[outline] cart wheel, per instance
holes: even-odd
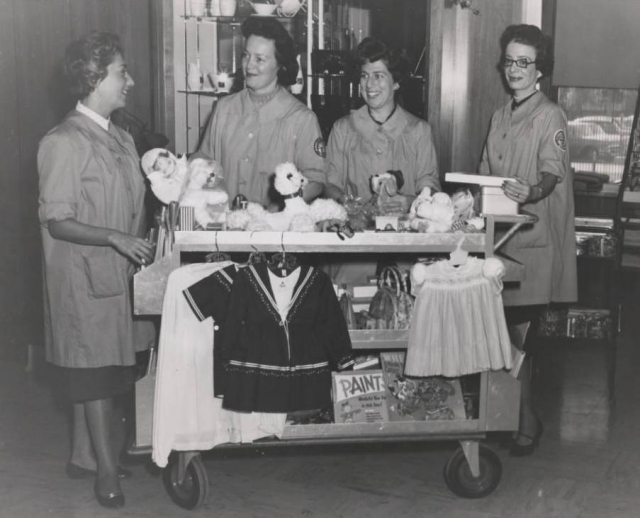
[[[193,458],[187,466],[183,482],[179,484],[179,474],[177,456],[171,456],[168,466],[163,469],[162,476],[163,482],[166,490],[173,502],[180,507],[188,510],[192,510],[198,507],[207,499],[209,488],[208,476],[202,460],[199,456]]]
[[[486,496],[493,492],[497,487],[501,479],[502,471],[502,464],[497,454],[491,449],[483,444],[479,444],[479,461],[480,475],[475,478],[472,474],[462,448],[457,449],[444,467],[444,478],[447,485],[452,492],[460,497],[469,498],[481,498]]]

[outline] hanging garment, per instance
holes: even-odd
[[[411,376],[440,376],[454,377],[489,370],[511,368],[512,362],[510,341],[501,298],[502,284],[500,280],[504,274],[504,266],[500,260],[493,258],[483,259],[468,257],[464,264],[457,267],[452,265],[450,261],[442,261],[428,265],[416,264],[411,271],[412,285],[417,296],[413,312],[404,373]]]
[[[186,289],[183,292],[189,305],[200,322],[212,317],[214,323],[214,343],[219,343],[220,328],[224,325],[232,288],[238,269],[237,264],[232,264],[224,268],[220,269]],[[224,364],[220,354],[221,346],[214,347],[213,356],[213,373],[214,397],[222,397],[224,393]]]
[[[227,262],[187,265],[172,272],[169,277],[163,303],[154,403],[152,446],[152,459],[160,467],[166,467],[170,451],[204,451],[226,442],[247,443],[257,439],[274,435],[280,438],[286,421],[286,414],[239,413],[223,410],[221,399],[213,397],[213,373],[211,367],[213,359],[213,327],[210,321],[199,321],[181,292],[215,271],[232,265]]]
[[[281,316],[271,283],[267,264],[250,265],[239,272],[234,283],[226,324],[222,332],[223,357],[228,362],[224,402],[224,408],[240,411],[285,412],[322,408],[331,404],[331,364],[342,370],[354,363],[349,333],[330,279],[324,272],[309,266],[301,265],[285,319]]]

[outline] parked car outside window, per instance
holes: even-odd
[[[583,160],[591,162],[608,161],[624,156],[625,150],[622,128],[622,120],[604,116],[587,116],[568,121],[569,144],[573,160]]]

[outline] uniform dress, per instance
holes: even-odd
[[[330,135],[327,147],[327,182],[338,186],[348,193],[361,198],[365,203],[373,196],[369,182],[371,175],[384,173],[389,170],[401,170],[405,181],[400,193],[404,195],[418,195],[425,186],[440,191],[437,159],[431,127],[427,122],[412,115],[400,106],[396,106],[395,113],[380,126],[369,116],[368,107],[365,105],[355,112],[338,120],[334,125]],[[341,256],[339,265],[332,265],[327,267],[335,281],[339,283],[366,284],[369,276],[375,275],[375,257],[365,262],[363,255],[357,258]],[[334,256],[330,261],[335,262],[338,258]]]
[[[245,412],[289,412],[322,408],[331,404],[331,365],[343,369],[353,364],[351,344],[347,326],[330,279],[321,270],[303,264],[300,268],[285,318],[281,315],[271,284],[267,264],[262,263],[248,266],[239,271],[234,284],[222,338],[223,356],[228,362],[223,408]]]
[[[548,100],[542,92],[538,92],[513,111],[511,102],[494,113],[491,123],[479,170],[480,174],[508,177],[518,177],[533,185],[539,184],[542,171],[558,176],[558,182],[550,195],[539,201],[522,205],[521,209],[536,216],[538,220],[534,225],[521,228],[503,247],[501,252],[525,265],[525,278],[519,285],[505,286],[503,297],[506,306],[538,305],[553,302],[571,302],[577,300],[577,289],[573,181],[567,144],[567,129],[566,116],[560,107]]]
[[[233,284],[239,268],[234,263],[213,273],[184,290],[184,294],[197,319],[201,322],[211,317],[214,322],[214,333],[213,380],[215,397],[222,397],[224,393],[224,364],[221,355],[221,346],[218,342],[221,335],[221,330],[225,325]]]
[[[455,377],[485,371],[512,367],[510,339],[504,314],[501,295],[502,285],[501,279],[505,271],[502,262],[495,258],[481,259],[469,256],[461,266],[454,266],[448,261],[440,261],[427,266],[419,263],[412,267],[411,274],[413,290],[416,297],[409,336],[405,367],[405,374],[412,376],[438,376]]]
[[[375,174],[382,174],[389,170],[401,170],[404,177],[404,186],[400,192],[405,195],[417,195],[425,187],[440,190],[437,160],[431,128],[427,122],[412,115],[400,106],[396,106],[395,113],[382,125],[377,124],[369,115],[368,107],[365,105],[355,112],[338,120],[334,125],[330,135],[327,147],[327,181],[360,198],[365,202],[371,198],[372,194],[369,184],[370,177]]]
[[[63,122],[42,138],[38,152],[38,167],[40,179],[39,213],[44,255],[44,302],[46,359],[61,367],[90,368],[110,366],[133,366],[135,358],[130,282],[134,269],[130,261],[108,246],[88,246],[55,239],[49,233],[46,221],[72,218],[89,225],[114,229],[128,234],[143,235],[143,203],[145,188],[134,143],[130,135],[112,123],[106,130],[85,114],[73,109]]]
[[[255,104],[247,89],[219,100],[205,133],[198,153],[217,160],[222,166],[230,200],[240,193],[244,195],[251,201],[268,205],[269,177],[273,175],[276,165],[285,162],[292,162],[309,180],[321,183],[325,182],[324,164],[325,146],[315,114],[283,88],[279,87],[278,94],[264,105]]]

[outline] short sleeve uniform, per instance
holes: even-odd
[[[109,246],[86,246],[52,238],[47,227],[47,221],[73,218],[82,223],[137,235],[142,234],[143,206],[145,188],[134,143],[130,135],[112,123],[108,132],[82,113],[73,110],[62,123],[47,134],[40,143],[38,153],[38,166],[40,186],[39,209],[44,258],[45,338],[47,360],[62,367],[80,367],[129,366],[135,364],[134,338],[130,286],[134,266]]]
[[[513,111],[510,103],[495,112],[492,119],[480,166],[480,173],[506,177],[518,177],[533,185],[539,184],[542,171],[558,176],[558,182],[552,193],[538,202],[523,204],[520,209],[539,217],[534,225],[521,228],[503,247],[502,253],[524,264],[526,278],[517,286],[506,286],[503,295],[505,305],[512,306],[546,304],[550,302],[569,302],[577,300],[577,288],[573,180],[566,140],[567,136],[566,116],[560,107],[548,100],[540,91]]]
[[[276,165],[285,162],[292,162],[309,180],[321,183],[325,182],[324,164],[325,146],[315,114],[282,87],[274,98],[261,107],[255,104],[246,90],[219,100],[205,132],[199,152],[219,162],[222,166],[231,200],[238,194],[243,194],[251,201],[268,205],[269,177],[273,175]]]
[[[405,184],[400,193],[407,195],[417,195],[425,187],[440,190],[437,160],[431,127],[427,122],[412,115],[398,105],[389,120],[380,126],[371,119],[366,105],[351,114],[342,118],[334,124],[327,147],[327,181],[368,201],[372,195],[369,185],[371,175],[384,173],[389,170],[402,170]]]

